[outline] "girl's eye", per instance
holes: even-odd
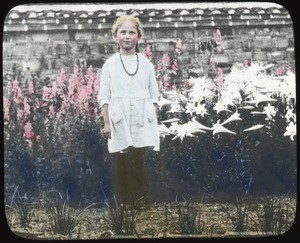
[[[119,33],[122,35],[127,35],[125,34],[129,33],[129,35],[134,35],[138,33],[134,31],[132,31],[127,32],[126,30],[121,30]]]

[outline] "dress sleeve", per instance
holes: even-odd
[[[101,71],[100,81],[100,85],[99,92],[97,98],[98,102],[100,105],[101,108],[104,104],[109,104],[110,102],[110,96],[111,92],[110,83],[110,78],[109,69],[107,63],[104,63],[104,64]]]
[[[152,63],[150,63],[150,75],[149,86],[150,96],[152,100],[153,103],[158,103],[159,92],[157,80],[156,80],[154,67]]]

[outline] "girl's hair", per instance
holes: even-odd
[[[121,25],[125,23],[126,21],[130,21],[135,25],[137,29],[139,39],[140,38],[143,36],[143,32],[142,27],[140,20],[136,17],[131,15],[123,15],[119,17],[118,17],[116,21],[114,23],[111,30],[112,36],[116,36],[117,32]]]

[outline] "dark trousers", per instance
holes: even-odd
[[[130,204],[137,203],[144,200],[147,196],[148,190],[147,180],[144,165],[144,158],[145,148],[131,148],[125,153],[116,153],[114,162],[113,167],[113,179],[116,197],[119,203],[126,204]]]

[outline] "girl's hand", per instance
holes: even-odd
[[[109,119],[108,108],[108,104],[104,104],[101,108],[101,115],[103,118],[104,126],[101,132],[102,132],[103,136],[106,138],[111,138],[111,131]]]
[[[109,123],[105,123],[104,126],[103,130],[102,128],[102,133],[105,138],[111,138],[111,131],[110,124]]]

